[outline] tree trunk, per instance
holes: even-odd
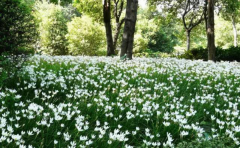
[[[125,19],[125,23],[123,35],[121,49],[121,53],[120,55],[121,57],[127,54],[127,58],[130,59],[132,59],[133,46],[134,38],[135,27],[137,18],[138,0],[127,0],[126,15]]]
[[[115,51],[116,49],[117,43],[119,36],[122,24],[124,23],[124,18],[123,21],[122,19],[120,23],[119,21],[116,25],[117,26],[116,29],[114,36],[113,43],[113,47]]]
[[[233,27],[234,41],[234,46],[237,47],[238,46],[237,43],[238,45],[237,40],[238,42],[237,37],[237,31],[236,24],[234,16],[232,16],[232,23]]]
[[[216,61],[215,60],[215,43],[214,28],[214,0],[208,0],[208,23],[207,21],[208,28],[207,32],[208,44],[208,60]]]
[[[110,5],[111,7],[110,0],[104,0],[103,9],[104,22],[106,31],[107,45],[107,56],[111,56],[115,54],[114,48],[113,45],[112,28],[111,25],[111,10]]]
[[[207,14],[208,6],[207,8],[208,4],[208,0],[204,0],[204,16],[205,26],[206,32],[207,34],[208,24],[207,26],[208,19],[207,18]]]
[[[186,30],[187,36],[187,51],[191,50],[190,49],[190,42],[191,44],[190,40],[191,42],[190,37],[191,30]]]

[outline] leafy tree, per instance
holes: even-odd
[[[232,27],[232,23],[229,21],[228,21],[220,16],[216,16],[215,19],[215,35],[216,47],[221,47],[225,49],[229,48],[229,47],[233,46],[234,35],[233,37],[232,33],[233,29]]]
[[[235,48],[238,44],[237,45],[238,40],[237,33],[237,29],[236,24],[239,20],[238,21],[238,16],[240,13],[239,8],[240,10],[240,1],[238,0],[221,0],[222,3],[221,14],[224,19],[229,21],[229,19],[232,23],[233,31],[234,40],[234,44]]]
[[[68,43],[69,53],[72,55],[97,55],[98,50],[104,47],[105,47],[105,41],[104,43],[105,38],[104,34],[104,30],[103,26],[98,23],[91,18],[91,17],[83,15],[82,17],[75,17],[72,21],[68,23],[68,33],[66,36],[67,40],[68,38]]]
[[[153,34],[155,35],[150,36],[149,42],[148,44],[148,48],[153,51],[156,52],[164,52],[169,53],[173,52],[174,48],[174,47],[177,43],[177,37],[172,33],[170,32],[174,31],[168,26],[166,27],[159,28],[159,30],[158,31]]]
[[[187,50],[191,49],[190,48],[191,38],[191,34],[192,30],[200,24],[204,19],[205,10],[204,7],[204,1],[200,0],[173,0],[175,1],[169,0],[150,0],[150,3],[152,3],[156,5],[164,6],[162,9],[164,13],[172,15],[172,17],[176,17],[180,19],[181,18],[184,28],[186,32],[187,42]]]
[[[136,24],[136,31],[134,37],[134,41],[135,39],[133,51],[135,53],[139,53],[144,52],[148,49],[148,45],[150,41],[150,37],[154,36],[156,33],[159,27],[158,26],[157,21],[154,21],[156,20],[147,16],[147,10],[144,10],[140,8],[138,12],[138,20]]]
[[[40,47],[39,51],[47,54],[54,55],[64,55],[68,54],[68,48],[67,41],[66,37],[65,37],[68,32],[67,27],[67,22],[71,21],[72,18],[79,15],[71,5],[69,5],[65,7],[58,5],[57,5],[44,1],[36,4],[36,10],[35,17],[38,18],[39,24],[40,43]]]
[[[93,18],[93,20],[99,22],[97,23],[102,23],[103,17],[102,8],[103,10],[103,4],[102,6],[103,1],[101,0],[74,0],[73,4],[77,9],[78,11],[84,15],[87,15]]]
[[[15,52],[23,48],[24,49],[29,49],[33,48],[34,42],[35,44],[37,34],[36,27],[35,19],[34,18],[31,14],[31,8],[26,5],[23,1],[19,0],[1,0],[0,3],[0,54],[3,52],[7,51],[11,51]]]

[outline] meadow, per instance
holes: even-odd
[[[150,58],[135,58],[129,61],[123,61],[118,58],[71,56],[42,56],[34,55],[22,64],[20,69],[9,78],[0,89],[0,146],[6,148],[13,148],[17,147],[24,148],[65,148],[85,147],[116,148],[124,147],[128,148],[137,147],[178,147],[180,143],[195,141],[203,142],[227,137],[229,141],[226,146],[239,147],[240,143],[240,64],[236,62],[215,62],[194,61],[171,58],[158,59]]]

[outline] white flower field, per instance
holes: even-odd
[[[146,58],[136,58],[130,61],[122,61],[118,58],[57,56],[57,57],[36,55],[28,59],[23,65],[18,74],[11,78],[10,82],[0,90],[0,147],[9,148],[19,147],[24,148],[64,148],[87,147],[115,148],[126,147],[176,147],[180,142],[194,140],[205,141],[220,137],[229,137],[236,146],[240,146],[240,64],[236,62],[221,62],[217,63],[211,62],[182,60],[171,58],[162,59]]]

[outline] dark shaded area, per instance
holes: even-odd
[[[223,49],[219,47],[216,48],[216,61],[236,61],[240,62],[240,47],[233,47],[233,46],[228,49]],[[183,54],[178,57],[183,58],[195,60],[201,59],[206,61],[207,59],[208,61],[208,50],[202,47],[198,48],[195,48],[189,51],[187,51]]]
[[[20,0],[1,0],[0,3],[0,55],[4,52],[12,52],[17,53],[23,51],[28,51],[26,52],[33,50],[33,44],[36,39],[37,36],[36,25],[34,18],[31,14],[31,8],[30,8],[24,3]]]

